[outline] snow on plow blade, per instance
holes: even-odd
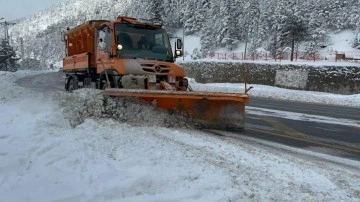
[[[107,88],[103,92],[103,96],[135,97],[140,98],[150,103],[156,103],[157,107],[164,109],[172,113],[174,112],[183,115],[193,121],[195,125],[201,128],[214,129],[237,130],[241,130],[244,128],[245,106],[249,99],[248,95],[243,93],[230,93],[208,92],[180,91],[150,90],[124,89]]]

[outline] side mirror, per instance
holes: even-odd
[[[174,57],[176,58],[182,56],[183,56],[183,43],[181,38],[177,38],[175,44]]]
[[[67,32],[63,31],[61,33],[61,40],[62,42],[66,42],[67,38],[66,33]]]
[[[183,44],[181,39],[178,38],[176,41],[176,49],[182,49]]]

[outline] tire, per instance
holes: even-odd
[[[99,80],[99,84],[98,87],[99,85],[99,90],[104,90],[107,86],[107,82],[105,77],[101,77],[100,82]]]
[[[67,91],[71,93],[75,90],[78,89],[77,80],[73,78],[70,78],[67,85]]]

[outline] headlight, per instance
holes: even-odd
[[[120,44],[118,44],[117,48],[118,50],[122,50],[123,48],[124,47]]]
[[[182,55],[182,51],[180,50],[176,50],[175,53],[176,56],[178,56]]]

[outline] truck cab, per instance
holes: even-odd
[[[165,88],[171,88],[174,90],[187,90],[187,82],[183,68],[175,64],[175,58],[181,56],[183,52],[181,39],[177,38],[173,52],[167,32],[159,24],[151,23],[143,23],[134,18],[120,16],[114,21],[103,21],[99,20],[89,21],[84,24],[69,30],[65,37],[66,45],[66,56],[63,61],[64,65],[64,70],[67,79],[65,85],[66,90],[82,87],[91,86],[102,89],[109,87],[116,88],[161,90]]]

